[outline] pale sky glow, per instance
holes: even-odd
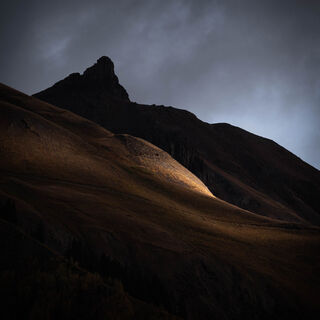
[[[182,0],[171,1],[167,0],[69,1],[44,1],[32,0],[24,2],[14,0],[0,5],[0,41],[5,45],[0,54],[0,81],[30,94],[42,90],[73,72],[82,72],[102,55],[108,55],[113,61],[121,83],[127,90],[131,100],[142,103],[170,105],[189,110],[206,122],[227,122],[276,141],[315,167],[320,167],[320,2],[311,0],[241,0],[214,0],[210,1]]]

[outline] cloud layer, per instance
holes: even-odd
[[[320,169],[320,1],[304,0],[260,0],[198,1],[194,0],[76,1],[11,1],[1,5],[0,39],[4,50],[0,50],[0,81],[28,93],[34,93],[49,86],[72,72],[81,72],[103,54],[113,58],[120,81],[128,91],[131,100],[143,103],[171,105],[190,110],[205,122],[227,122],[274,140],[316,167]]]

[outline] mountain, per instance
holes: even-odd
[[[114,65],[108,57],[101,57],[95,65],[87,69],[83,74],[73,74],[49,88],[36,94],[35,97],[78,114],[99,124],[115,133],[125,133],[145,139],[164,150],[203,181],[208,188],[218,197],[235,205],[258,214],[285,221],[310,223],[316,225],[320,225],[320,172],[271,140],[252,134],[237,127],[222,123],[216,124],[209,124],[200,120],[190,112],[171,107],[142,105],[129,101],[128,95],[120,84],[114,73]]]
[[[1,85],[0,90],[0,234],[1,240],[0,287],[2,292],[1,309],[23,316],[29,319],[92,319],[172,319],[176,317],[187,319],[310,319],[319,313],[318,294],[320,286],[319,270],[320,264],[319,254],[320,228],[308,224],[283,222],[246,211],[217,198],[203,183],[165,152],[145,140],[125,134],[115,134],[82,117]]]

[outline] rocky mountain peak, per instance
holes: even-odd
[[[52,87],[36,94],[37,98],[43,99],[49,95],[54,97],[55,103],[57,103],[59,99],[63,97],[68,93],[80,98],[84,92],[89,95],[91,100],[104,100],[110,98],[119,99],[125,101],[130,101],[128,94],[125,89],[121,85],[114,71],[114,64],[110,58],[106,56],[103,56],[98,59],[96,63],[84,71],[83,74],[77,73],[72,73],[64,79],[58,82]]]
[[[118,83],[118,79],[114,72],[114,65],[112,61],[109,57],[103,56],[99,58],[95,64],[84,71],[83,76],[89,80],[98,82],[103,81],[113,81]]]

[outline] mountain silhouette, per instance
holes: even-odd
[[[318,295],[319,285],[319,228],[305,223],[286,222],[259,215],[232,205],[218,198],[194,175],[164,151],[144,140],[127,134],[116,134],[78,115],[21,93],[4,85],[0,85],[0,236],[2,246],[0,270],[1,310],[4,318],[58,319],[213,319],[310,319],[319,313]],[[199,123],[195,117],[183,111],[154,107],[161,114],[168,110],[168,118],[175,114]],[[144,112],[154,113],[153,107],[141,107]],[[250,139],[259,139],[246,132]]]
[[[319,202],[320,186],[320,172],[287,150],[271,140],[255,135],[237,127],[225,123],[209,124],[200,120],[193,114],[187,111],[165,106],[145,105],[129,101],[128,95],[115,76],[113,64],[109,58],[101,57],[96,64],[86,70],[83,75],[73,74],[49,88],[36,94],[37,98],[73,112],[93,121],[115,133],[124,133],[145,139],[164,150],[203,181],[208,188],[218,197],[226,201],[242,208],[258,214],[286,221],[297,222],[307,222],[316,225],[320,225],[320,206]]]

